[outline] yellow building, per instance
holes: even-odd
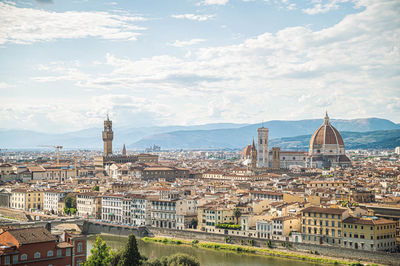
[[[14,189],[12,192],[10,200],[10,207],[14,209],[18,209],[23,210],[30,211],[33,209],[43,210],[43,192],[41,191],[35,191],[24,189]]]
[[[26,210],[36,209],[41,210],[43,209],[43,192],[41,191],[28,191],[26,194]]]
[[[347,248],[367,250],[370,251],[391,251],[396,249],[396,222],[391,220],[374,217],[365,218],[353,217],[347,217],[343,222],[343,247]]]
[[[331,208],[311,207],[307,207],[301,211],[301,225],[302,241],[310,243],[319,243],[317,244],[327,243],[335,245],[341,245],[342,237],[342,221],[347,218],[349,214],[347,209]]]
[[[210,232],[215,232],[215,227],[217,224],[230,223],[235,224],[236,220],[233,213],[234,213],[233,208],[226,208],[225,206],[217,205],[210,203],[198,207],[198,229],[203,231]]]

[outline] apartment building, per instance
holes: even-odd
[[[29,211],[34,210],[41,210],[43,207],[43,192],[41,191],[30,190],[24,189],[14,189],[11,194],[10,200],[10,204],[11,208],[12,208]]]
[[[61,199],[65,197],[66,193],[67,192],[62,191],[54,190],[43,191],[43,210],[45,210],[55,214],[57,214],[59,213],[58,204],[60,200]]]
[[[176,228],[176,205],[177,199],[162,199],[158,197],[157,198],[153,197],[155,198],[151,198],[151,225],[155,227],[168,228]]]
[[[394,251],[396,247],[396,222],[391,220],[374,217],[347,217],[343,222],[343,247],[348,248],[365,250],[372,251]]]
[[[142,195],[137,194],[133,195],[128,195],[131,200],[131,223],[135,226],[139,226],[150,225],[151,223],[151,201],[149,201],[145,195]]]
[[[0,233],[0,265],[38,265],[69,266],[74,265],[78,266],[83,265],[86,261],[86,237],[81,235],[76,235],[65,232],[60,239],[49,232],[49,231],[42,227],[38,227],[36,228],[30,228],[6,230]]]
[[[123,208],[124,210],[123,202],[124,196],[122,195],[104,195],[101,197],[102,205],[102,209],[101,216],[103,221],[122,223],[123,221]],[[129,211],[129,208],[130,202],[125,202],[126,211]]]
[[[79,217],[88,218],[93,218],[100,219],[101,217],[101,208],[102,204],[101,197],[99,193],[91,192],[87,192],[85,193],[81,193],[77,194],[77,214]]]
[[[236,222],[234,215],[234,209],[221,204],[220,205],[213,203],[208,203],[198,207],[198,229],[208,232],[215,232],[215,226],[218,224],[232,224]]]
[[[349,216],[347,209],[313,207],[309,207],[301,210],[301,224],[302,242],[307,242],[317,244],[321,244],[326,243],[334,245],[341,245],[342,235],[342,224],[343,220]]]

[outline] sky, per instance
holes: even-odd
[[[349,119],[372,117],[386,118],[400,124],[400,1],[396,0],[137,0],[106,1],[98,0],[44,0],[26,1],[0,1],[0,129],[24,129],[44,132],[59,133],[101,126],[107,112],[115,125],[131,127],[175,125],[193,125],[224,122],[237,123],[253,123],[272,120],[292,120],[322,118],[327,109],[331,118]]]

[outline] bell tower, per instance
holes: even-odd
[[[262,168],[268,167],[269,163],[269,156],[268,143],[268,139],[269,129],[267,128],[262,127],[257,129],[258,137],[258,143],[257,148],[258,146],[257,155],[257,167]]]
[[[107,118],[104,122],[104,129],[102,133],[102,136],[104,144],[104,157],[111,156],[112,154],[112,143],[113,139],[112,122],[109,118],[108,114],[107,113]]]

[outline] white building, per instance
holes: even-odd
[[[77,214],[79,217],[86,218],[100,218],[101,208],[101,198],[98,193],[90,192],[86,192],[88,193],[81,193],[77,195]]]
[[[168,200],[166,199],[152,199],[151,202],[151,221],[152,221],[151,225],[154,227],[167,228],[171,228],[175,229],[176,227],[176,204],[177,200],[175,199]]]
[[[26,202],[26,196],[27,190],[23,189],[14,189],[11,194],[10,201],[10,206],[12,209],[16,209],[25,210]]]
[[[395,150],[395,154],[400,155],[400,146],[398,147],[396,147]]]
[[[55,214],[58,214],[58,204],[61,198],[65,197],[66,193],[62,191],[52,190],[47,190],[49,191],[44,191],[43,196],[43,210],[46,210],[51,212]]]
[[[107,221],[111,222],[122,223],[123,221],[123,200],[124,196],[120,195],[103,195],[102,198],[102,214],[101,216],[103,221]],[[126,206],[130,204],[125,203],[125,207]]]
[[[150,225],[151,223],[151,202],[143,195],[128,195],[131,199],[132,204],[131,205],[131,223],[135,226],[139,226]]]
[[[272,237],[272,228],[273,226],[271,221],[264,220],[260,220],[256,222],[256,227],[257,237],[260,238],[267,239],[271,239]]]

